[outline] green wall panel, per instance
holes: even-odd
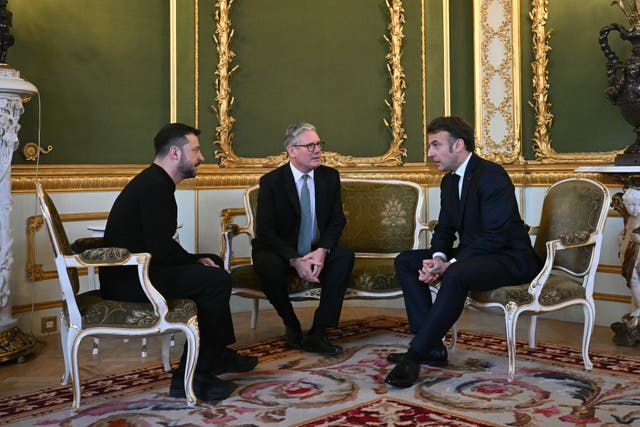
[[[8,62],[21,71],[23,76],[39,88],[42,105],[42,146],[52,145],[54,150],[42,158],[41,162],[70,164],[81,163],[145,163],[153,159],[152,138],[161,125],[169,121],[169,9],[168,2],[164,0],[131,1],[127,0],[30,0],[10,2],[9,7],[13,15],[13,33],[16,40],[8,55]],[[21,141],[37,141],[37,101],[35,97],[27,106],[22,120]],[[25,163],[21,154],[15,154],[14,163]]]
[[[392,136],[382,120],[390,115],[385,103],[390,85],[385,56],[388,52],[388,46],[383,37],[387,32],[388,14],[384,1],[358,0],[335,0],[319,2],[315,0],[270,0],[266,1],[237,1],[233,3],[231,18],[235,34],[230,48],[235,53],[234,64],[240,66],[230,81],[235,101],[231,115],[236,119],[233,142],[235,152],[244,157],[261,157],[282,152],[282,136],[287,125],[298,120],[309,121],[317,125],[322,138],[328,142],[327,149],[361,157],[382,155],[388,148]],[[422,157],[422,120],[421,3],[417,0],[405,1],[405,32],[402,63],[407,83],[404,126],[408,136],[405,146],[410,151],[406,161],[420,161]],[[213,28],[211,6],[201,5],[201,69],[208,70],[216,54],[212,39]],[[212,73],[203,72],[201,104],[208,106],[214,102]],[[213,129],[216,123],[213,110],[202,108],[202,127]]]
[[[606,99],[604,91],[608,85],[606,65],[606,60],[599,46],[598,37],[601,28],[613,22],[628,25],[620,9],[599,0],[556,0],[550,2],[547,31],[551,31],[549,59],[549,100],[554,120],[550,131],[552,146],[557,152],[596,152],[623,148],[633,142],[634,138],[631,126],[624,121],[617,108]],[[531,63],[533,59],[531,31],[530,5],[524,1],[521,14],[523,37],[522,55],[523,77],[523,141],[526,157],[533,158],[531,147],[535,123],[535,114],[527,103],[533,100]],[[622,60],[627,59],[631,46],[621,42],[615,33],[610,35],[610,44]]]

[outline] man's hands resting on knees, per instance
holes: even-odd
[[[319,283],[319,277],[324,265],[326,254],[325,250],[323,248],[319,248],[299,258],[294,258],[290,260],[291,265],[296,271],[299,277],[309,282],[315,283]]]

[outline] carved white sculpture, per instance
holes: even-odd
[[[629,314],[634,317],[640,317],[640,220],[640,189],[636,188],[627,188],[622,197],[623,202],[628,215],[625,219],[625,226],[618,237],[620,244],[620,250],[619,255],[623,270],[623,274],[627,280],[627,285],[629,286],[632,298],[632,312]]]
[[[30,345],[30,339],[26,339],[15,327],[17,322],[12,316],[12,306],[10,298],[10,273],[13,260],[11,249],[12,243],[10,222],[11,202],[11,164],[13,153],[18,145],[19,118],[24,110],[21,102],[37,93],[36,87],[30,83],[20,78],[19,72],[4,64],[0,64],[0,337],[4,344],[12,346],[15,354],[19,353],[24,347]],[[7,357],[12,357],[12,352],[9,348]]]

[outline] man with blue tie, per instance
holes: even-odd
[[[397,364],[384,381],[398,387],[411,387],[419,377],[420,365],[445,366],[447,362],[447,352],[441,340],[461,315],[469,291],[494,289],[502,286],[528,282],[538,273],[542,265],[533,250],[526,226],[520,216],[512,182],[504,168],[498,164],[481,158],[474,154],[475,146],[473,129],[464,119],[457,117],[441,117],[430,122],[427,128],[429,148],[428,155],[440,171],[451,171],[443,177],[440,187],[440,215],[428,249],[405,251],[398,255],[395,261],[396,275],[402,287],[411,332],[415,334],[406,353],[391,353],[386,360]],[[428,284],[439,282],[440,287],[436,300],[432,302]],[[457,237],[458,245],[453,247]]]
[[[341,200],[340,177],[336,169],[321,165],[322,143],[314,126],[308,123],[301,122],[290,125],[285,133],[284,146],[289,158],[289,162],[261,177],[256,216],[256,235],[252,242],[252,256],[254,269],[260,276],[265,294],[284,322],[286,344],[290,348],[325,354],[336,354],[342,352],[342,348],[329,342],[325,330],[338,324],[348,280],[353,267],[354,255],[350,249],[338,245],[338,240],[346,223]],[[287,284],[292,273],[308,282],[319,283],[322,289],[318,307],[314,315],[313,324],[308,334],[303,337],[302,328],[290,301]]]

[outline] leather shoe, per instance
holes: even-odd
[[[213,404],[230,396],[237,387],[235,383],[206,375],[197,373],[194,375],[193,386],[195,396],[201,401]],[[169,396],[175,398],[186,398],[184,386],[184,374],[177,371],[173,374],[169,390]]]
[[[252,371],[260,360],[255,356],[243,356],[238,354],[236,350],[230,348],[226,348],[216,361],[213,368],[210,372],[214,375],[230,372],[235,373]]]
[[[447,356],[447,349],[443,345],[438,347],[430,349],[427,353],[421,360],[421,364],[425,364],[430,366],[439,367],[443,367],[448,365]],[[387,357],[387,361],[396,364],[400,363],[407,353],[390,353]]]
[[[301,329],[298,327],[286,326],[285,331],[285,341],[286,347],[290,349],[294,349],[298,350],[302,348],[303,335]]]
[[[310,334],[309,334],[303,339],[302,346],[303,350],[308,352],[324,354],[335,355],[341,353],[343,350],[341,346],[335,345],[329,342],[327,335],[323,332],[315,332]]]
[[[407,358],[403,358],[385,378],[385,382],[395,387],[404,388],[411,387],[418,379],[420,371],[420,365],[416,362],[412,361]]]

